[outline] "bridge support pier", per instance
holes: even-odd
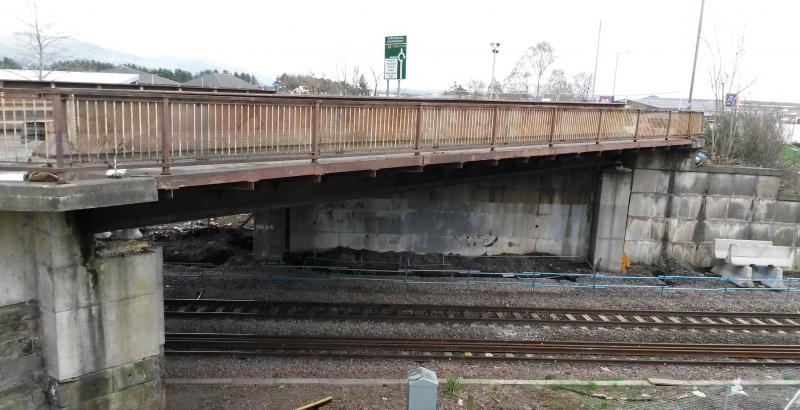
[[[604,169],[600,172],[595,200],[594,214],[592,219],[591,258],[596,270],[607,272],[618,273],[623,270],[625,237],[633,175],[630,169],[620,167]]]
[[[255,212],[254,219],[253,247],[255,260],[269,262],[278,262],[282,261],[287,250],[288,214],[288,209],[263,209]]]
[[[160,248],[150,249],[142,241],[109,241],[97,249],[91,234],[83,230],[74,212],[0,212],[0,309],[0,341],[11,349],[0,356],[0,408],[105,408],[162,408],[164,403],[162,391],[163,377],[162,372],[164,333],[163,314],[162,257]]]

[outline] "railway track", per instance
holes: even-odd
[[[693,329],[715,331],[743,331],[800,332],[800,314],[785,313],[634,310],[505,307],[497,306],[461,306],[298,302],[274,302],[249,300],[183,299],[165,299],[164,305],[166,317],[226,317],[271,319],[391,321],[490,323],[499,324],[617,328]]]
[[[246,334],[186,333],[167,333],[166,338],[165,353],[172,355],[252,355],[267,356],[365,358],[424,360],[447,359],[570,362],[589,362],[625,364],[719,365],[756,366],[800,366],[800,345],[749,345],[715,344],[629,343],[569,341],[516,341],[374,338],[283,337]]]

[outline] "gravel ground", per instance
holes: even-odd
[[[643,379],[651,377],[686,379],[734,380],[738,377],[745,379],[781,379],[785,373],[797,374],[798,368],[735,367],[725,366],[703,367],[698,366],[579,364],[571,363],[485,361],[445,360],[425,361],[390,359],[360,359],[261,357],[197,356],[167,356],[167,377],[184,378],[221,378],[232,377],[253,378],[286,377],[339,378],[405,378],[408,371],[421,365],[435,371],[440,378],[448,377],[546,379],[614,380],[623,379]]]
[[[642,289],[595,289],[535,288],[518,284],[464,283],[410,283],[373,280],[334,279],[328,280],[269,280],[266,275],[252,276],[238,276],[252,270],[228,267],[191,267],[176,265],[165,265],[165,298],[195,298],[202,291],[204,298],[275,300],[312,300],[322,302],[400,303],[443,304],[485,306],[527,306],[626,309],[656,309],[726,311],[757,311],[800,312],[800,292],[756,291],[681,291]],[[537,279],[537,284],[563,284],[567,281]]]

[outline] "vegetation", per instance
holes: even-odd
[[[7,57],[3,57],[0,61],[0,69],[22,69],[22,65],[12,58]]]
[[[317,77],[312,74],[290,74],[284,73],[276,78],[274,85],[279,93],[313,94],[320,95],[370,95],[370,88],[363,74],[355,77],[351,83],[345,80],[334,80],[322,77]]]
[[[456,377],[451,376],[446,378],[446,380],[442,387],[444,392],[445,393],[451,396],[455,395],[461,388],[462,386],[459,381],[460,380]]]
[[[786,145],[782,147],[782,153],[783,157],[789,161],[795,168],[800,168],[800,148],[793,145]]]
[[[60,71],[88,71],[93,72],[107,70],[115,67],[115,65],[110,63],[89,59],[72,59],[70,60],[63,60],[55,62],[48,67],[49,70]]]
[[[782,153],[787,142],[787,135],[782,124],[779,120],[778,114],[769,112],[754,112],[722,111],[714,114],[705,129],[704,136],[712,162],[720,163],[738,164],[761,167],[784,167]]]

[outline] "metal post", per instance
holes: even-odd
[[[414,155],[419,156],[421,152],[421,136],[422,132],[423,110],[423,104],[419,104],[417,112],[417,118],[415,138],[414,145]]]
[[[615,61],[615,65],[613,81],[612,88],[612,102],[616,101],[615,95],[615,91],[617,75],[619,56],[620,54],[621,53],[617,52]]]
[[[604,110],[601,109],[599,113],[599,117],[596,135],[596,144],[600,144],[600,134],[602,129],[602,125],[603,115]]]
[[[320,153],[320,139],[319,135],[320,115],[320,110],[321,102],[317,101],[314,106],[312,113],[312,145],[311,150],[312,162],[317,163]]]
[[[592,80],[592,97],[594,100],[595,92],[596,78],[597,74],[597,70],[599,55],[600,41],[602,26],[602,20],[600,20],[599,24],[597,40],[596,54],[595,58],[595,62]]]
[[[389,97],[390,89],[390,82],[388,78],[386,81],[386,97]]]
[[[172,162],[172,130],[171,107],[169,98],[163,98],[162,103],[162,119],[161,123],[162,145],[162,175],[170,175],[171,173],[170,166]]]
[[[699,20],[694,57],[693,64],[690,86],[688,101],[687,106],[687,110],[691,112],[692,103],[693,89],[695,77],[697,59],[698,55],[700,38],[701,38],[702,23],[703,19],[704,4],[705,0],[701,0],[701,8]]]
[[[671,109],[668,113],[668,120],[666,130],[665,140],[668,140],[670,133],[670,129],[672,116],[672,112]]]
[[[634,141],[635,143],[638,139],[639,133],[639,124],[640,120],[641,110],[637,110],[635,126],[634,135]]]
[[[63,170],[64,168],[64,140],[67,135],[67,117],[65,100],[63,95],[57,94],[52,97],[52,105],[53,125],[56,148],[56,166],[57,170],[55,173],[57,177],[57,182],[61,184],[65,183]]]
[[[400,95],[400,89],[401,81],[398,77],[397,84],[396,97],[399,97]]]
[[[499,114],[499,107],[496,106],[494,112],[492,123],[492,129],[490,145],[490,150],[495,151],[497,132],[498,134],[498,128],[499,124],[498,120]]]
[[[555,126],[556,122],[556,118],[559,114],[559,110],[555,109],[552,112],[550,128],[549,139],[549,146],[552,147],[554,142]]]

